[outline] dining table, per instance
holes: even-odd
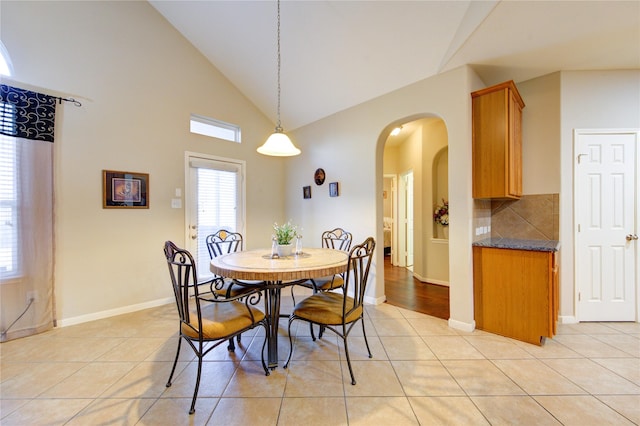
[[[265,314],[268,320],[267,336],[268,358],[268,367],[273,370],[278,366],[278,333],[280,314],[281,288],[298,284],[311,279],[344,273],[347,269],[348,253],[341,250],[322,248],[306,248],[300,253],[282,257],[272,256],[272,249],[257,249],[235,252],[216,257],[211,260],[210,269],[214,274],[239,281],[239,285],[258,286],[264,290],[265,298]]]

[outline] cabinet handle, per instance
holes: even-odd
[[[626,239],[627,241],[638,240],[638,235],[634,234],[628,234],[626,237]]]

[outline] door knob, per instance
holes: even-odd
[[[192,240],[196,240],[197,239],[197,235],[198,234],[194,235],[191,236]]]
[[[626,239],[627,241],[638,240],[638,235],[634,234],[628,234],[626,237]]]

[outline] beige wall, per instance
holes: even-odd
[[[626,71],[599,71],[565,72],[561,73],[560,149],[561,186],[560,197],[560,238],[561,242],[560,271],[561,292],[560,297],[560,313],[568,323],[576,320],[575,297],[576,292],[573,260],[575,252],[574,242],[573,199],[574,184],[573,180],[574,150],[573,132],[577,129],[640,129],[640,70],[628,70]],[[640,285],[636,278],[636,293]],[[640,296],[637,301],[640,307]]]
[[[470,92],[486,86],[468,66],[426,79],[296,130],[292,135],[304,154],[291,159],[264,158],[254,152],[274,126],[156,12],[145,2],[0,2],[0,37],[12,56],[18,86],[75,97],[83,102],[83,108],[62,105],[57,129],[56,158],[56,303],[59,319],[70,322],[147,306],[170,297],[161,251],[165,238],[184,243],[184,210],[169,208],[176,188],[184,188],[184,151],[192,151],[247,161],[247,239],[249,247],[264,246],[274,221],[290,218],[303,227],[306,241],[314,245],[322,230],[339,225],[352,230],[356,241],[371,235],[382,241],[382,149],[392,126],[421,117],[434,116],[444,119],[449,141],[450,267],[451,326],[473,329],[473,291],[471,245],[474,235],[474,202],[471,196],[471,119]],[[573,316],[572,225],[572,132],[573,128],[614,127],[639,127],[638,71],[575,72],[556,74],[517,84],[525,101],[525,193],[557,193],[560,174],[560,237],[562,242],[561,285],[561,314]],[[141,211],[105,210],[101,208],[101,169],[127,170],[150,173],[150,209]],[[217,141],[188,133],[188,116],[193,112],[241,125],[243,145]],[[382,250],[377,250],[368,297],[375,301],[383,301]],[[327,180],[320,188],[313,183],[313,171],[320,166],[326,170]],[[340,197],[329,198],[328,182],[340,182]],[[303,201],[301,192],[304,185],[312,185],[313,199]]]
[[[246,238],[249,247],[263,246],[270,238],[272,222],[284,219],[284,160],[260,156],[254,151],[273,130],[273,125],[146,2],[23,2],[1,1],[1,38],[11,56],[15,72],[15,85],[49,93],[75,97],[84,105],[79,109],[67,103],[58,108],[55,149],[55,290],[57,318],[67,324],[161,303],[172,298],[162,251],[163,242],[168,239],[184,245],[185,227],[184,209],[172,209],[170,203],[176,189],[185,186],[184,151],[191,151],[247,161],[247,215]],[[150,208],[146,210],[103,210],[101,201],[102,169],[143,172],[150,174]],[[243,144],[236,144],[189,133],[189,113],[204,115],[241,125]]]
[[[559,143],[560,135],[560,73],[554,73],[545,76],[517,84],[518,89],[525,103],[522,128],[523,136],[523,194],[551,194],[560,192],[560,147]]]
[[[450,325],[467,329],[473,328],[473,299],[471,251],[471,221],[473,203],[471,197],[471,121],[470,92],[483,87],[482,83],[469,68],[462,68],[424,80],[344,111],[296,130],[293,134],[303,154],[287,163],[288,182],[287,207],[290,216],[302,223],[306,234],[319,235],[322,230],[338,223],[353,231],[355,240],[362,240],[372,234],[378,242],[383,240],[382,224],[383,214],[382,192],[383,188],[383,150],[389,133],[395,125],[429,116],[442,118],[448,133],[450,163],[455,162],[455,169],[449,168],[449,195],[452,208],[449,246],[451,252],[456,253],[455,260],[449,267],[451,314]],[[298,201],[302,186],[312,184],[313,171],[318,167],[323,167],[327,173],[327,181],[341,181],[341,196],[330,200],[323,189],[307,203]],[[382,273],[383,251],[377,249],[372,285],[368,289],[369,300],[384,301],[384,285]]]

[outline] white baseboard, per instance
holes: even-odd
[[[429,278],[425,278],[415,273],[413,273],[414,278],[418,279],[419,281],[424,283],[435,284],[449,287],[449,282],[447,281],[440,280]]]
[[[475,321],[468,323],[455,320],[450,318],[448,321],[448,326],[454,329],[455,329],[467,332],[473,332],[475,329]]]
[[[365,304],[375,305],[379,305],[385,302],[386,300],[386,296],[382,296],[377,298],[375,297],[365,296],[364,301]]]
[[[579,322],[575,316],[559,316],[558,321],[561,324],[576,324]]]
[[[56,327],[64,327],[83,323],[95,320],[103,319],[119,315],[138,311],[168,304],[169,303],[175,303],[175,300],[172,296],[171,298],[159,299],[152,301],[139,304],[131,305],[118,308],[70,318],[58,320],[56,322]]]

